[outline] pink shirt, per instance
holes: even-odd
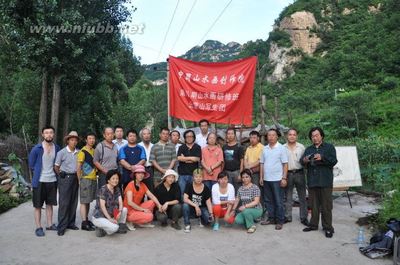
[[[221,161],[223,162],[224,161],[223,157],[223,153],[222,149],[218,146],[207,146],[202,148],[202,160],[203,162],[206,166],[208,169],[210,166],[214,166],[217,163]],[[220,167],[215,168],[210,176],[204,168],[203,170],[203,174],[204,180],[210,180],[217,181],[217,177],[218,175],[222,170],[222,166],[218,166]]]

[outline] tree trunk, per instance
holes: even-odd
[[[40,109],[39,113],[38,130],[38,142],[42,141],[41,140],[41,131],[44,126],[46,126],[47,118],[47,109],[48,89],[48,73],[46,68],[43,69],[42,78],[42,85],[41,94]]]
[[[54,139],[57,139],[58,126],[59,114],[60,95],[61,91],[60,86],[61,76],[60,74],[56,74],[54,75],[53,86],[53,95],[52,100],[51,119],[51,124],[55,129],[55,134]]]
[[[70,110],[68,106],[66,104],[64,113],[63,128],[63,133],[62,135],[64,136],[68,134],[70,118]]]

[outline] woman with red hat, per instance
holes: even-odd
[[[128,208],[127,225],[129,230],[135,230],[135,224],[141,227],[147,227],[151,228],[155,226],[151,223],[154,217],[153,212],[155,206],[157,206],[158,210],[162,212],[162,206],[158,200],[142,181],[150,175],[146,172],[144,166],[138,164],[132,174],[133,179],[126,187],[124,193],[124,207]],[[142,202],[145,195],[150,199],[142,203]]]

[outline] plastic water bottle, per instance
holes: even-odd
[[[359,228],[357,242],[359,248],[364,247],[365,245],[365,240],[364,229],[361,225]]]

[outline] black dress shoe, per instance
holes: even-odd
[[[79,230],[79,228],[75,225],[71,225],[67,227],[67,229],[74,230]]]
[[[301,223],[306,226],[309,226],[309,223],[307,219],[303,219],[302,221],[301,219]]]
[[[313,227],[309,226],[305,228],[304,227],[303,232],[308,232],[318,230],[318,228]]]
[[[330,230],[326,230],[325,232],[325,236],[328,238],[332,238],[333,236],[333,234],[334,232]]]
[[[60,230],[58,231],[57,232],[58,237],[59,236],[63,236],[65,234],[65,230]]]

